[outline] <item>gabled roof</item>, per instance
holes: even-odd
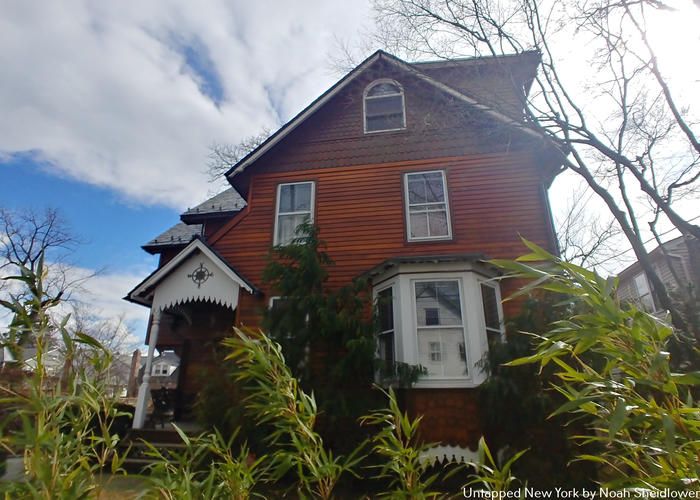
[[[409,73],[426,83],[459,100],[481,111],[492,118],[513,127],[534,138],[544,140],[545,136],[529,128],[523,123],[505,114],[479,102],[459,91],[419,70],[417,67],[379,49],[336,83],[288,122],[226,172],[225,176],[230,182],[232,177],[240,173],[288,135],[337,94],[351,83],[366,69],[374,63],[381,59],[396,67]]]
[[[229,188],[198,205],[183,212],[180,217],[183,222],[190,224],[200,222],[206,219],[217,217],[230,217],[245,207],[246,203],[237,191],[233,188]]]
[[[201,224],[195,224],[189,225],[182,222],[179,222],[155,238],[143,245],[142,248],[149,253],[154,254],[163,251],[163,248],[177,246],[184,246],[188,244],[195,238],[201,235],[203,228]]]
[[[685,254],[689,249],[686,245],[686,238],[682,235],[667,241],[647,253],[651,261],[654,262],[664,258],[664,250],[672,258],[679,259],[683,258],[675,252],[679,252],[679,246],[683,245],[685,248],[680,251]],[[617,276],[621,280],[626,280],[639,273],[642,272],[642,267],[639,261],[635,261],[623,270],[619,272]],[[692,249],[692,242],[694,239],[690,237],[691,247]]]
[[[196,252],[200,252],[206,256],[218,266],[225,274],[230,279],[252,294],[257,293],[256,289],[248,280],[244,278],[222,257],[212,248],[198,237],[193,240],[176,256],[164,265],[153,272],[134,288],[127,295],[124,299],[131,302],[150,307],[152,298],[153,297],[149,297],[156,286],[178,268],[180,264]]]

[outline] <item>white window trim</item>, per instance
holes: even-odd
[[[502,305],[502,299],[500,289],[497,282],[490,280],[477,279],[479,293],[481,300],[482,310],[481,308],[482,313],[481,317],[483,325],[483,331],[487,333],[486,319],[483,310],[484,298],[481,289],[481,285],[487,286],[495,290],[499,320],[499,324],[500,338],[502,342],[506,342],[505,327],[505,322]]]
[[[451,218],[448,189],[445,170],[438,169],[438,170],[407,172],[404,175],[404,187],[406,232],[408,241],[424,241],[447,240],[452,240]],[[440,172],[442,176],[443,187],[445,198],[444,204],[445,206],[448,232],[446,236],[437,236],[411,237],[410,214],[410,208],[411,204],[409,198],[408,183],[408,179],[410,175],[435,173]],[[442,204],[442,202],[432,202],[428,203],[417,203],[414,205],[419,205]]]
[[[390,79],[376,79],[364,88],[362,103],[363,111],[363,128],[364,134],[372,134],[390,132],[401,131],[406,129],[406,116],[405,93],[402,85],[400,85],[397,81]],[[398,87],[400,91],[399,95],[401,96],[403,121],[403,126],[398,128],[369,131],[367,129],[366,102],[367,98],[372,99],[380,98],[385,96],[368,97],[367,95],[372,88],[383,83],[389,83]]]
[[[470,388],[477,387],[486,380],[487,375],[478,363],[488,351],[488,345],[480,286],[480,281],[488,281],[491,273],[478,264],[470,263],[402,264],[373,279],[373,299],[379,291],[390,286],[394,286],[394,340],[396,361],[416,366],[420,364],[418,349],[417,324],[414,281],[433,281],[460,280],[461,306],[463,316],[462,320],[465,330],[465,348],[467,372],[463,378],[454,378],[420,377],[412,387],[416,389],[441,388]],[[499,308],[502,322],[504,316]]]
[[[300,181],[298,182],[280,183],[277,187],[274,229],[273,240],[273,246],[279,245],[278,236],[279,215],[292,215],[309,214],[309,221],[313,224],[315,216],[315,181]],[[307,212],[290,212],[280,213],[281,190],[283,186],[297,185],[301,185],[304,184],[311,184],[310,203],[310,210]]]
[[[467,327],[467,319],[465,316],[465,287],[463,281],[464,277],[453,272],[450,276],[432,277],[410,278],[411,300],[411,310],[413,326],[411,333],[413,338],[415,357],[418,364],[420,360],[419,341],[418,337],[420,329],[462,329],[462,339],[465,343],[466,363],[466,374],[462,376],[433,376],[419,380],[416,386],[440,382],[463,381],[471,380],[473,367],[470,363],[471,353],[469,331]],[[416,293],[416,283],[435,282],[438,281],[445,282],[450,281],[457,282],[460,296],[460,305],[461,325],[443,325],[419,326],[418,323]],[[441,342],[441,354],[444,360],[445,352]]]

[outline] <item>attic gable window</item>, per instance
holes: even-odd
[[[364,95],[364,127],[365,133],[369,133],[389,131],[401,130],[406,128],[405,117],[405,107],[403,90],[399,84],[390,80],[377,80],[369,85],[366,89]]]
[[[275,222],[274,245],[286,245],[292,242],[295,237],[297,227],[305,222],[313,222],[314,192],[314,182],[305,182],[282,184],[278,185],[276,216]]]

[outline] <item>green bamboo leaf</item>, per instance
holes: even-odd
[[[700,371],[694,371],[696,372],[683,373],[681,374],[677,373],[673,373],[670,375],[673,382],[680,385],[700,385]]]
[[[676,447],[675,444],[675,434],[676,428],[673,418],[668,414],[664,414],[662,418],[662,422],[665,434],[664,439],[665,447],[667,452],[674,452]]]
[[[627,410],[625,401],[622,399],[618,399],[615,407],[611,415],[610,420],[609,427],[609,431],[608,435],[610,440],[614,438],[623,426],[627,415]]]

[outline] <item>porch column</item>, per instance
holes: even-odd
[[[158,338],[161,310],[158,308],[152,312],[152,320],[149,341],[148,353],[146,361],[142,383],[139,388],[133,423],[133,429],[140,429],[144,427],[146,416],[146,412],[150,388],[150,382],[152,367],[152,362]]]

